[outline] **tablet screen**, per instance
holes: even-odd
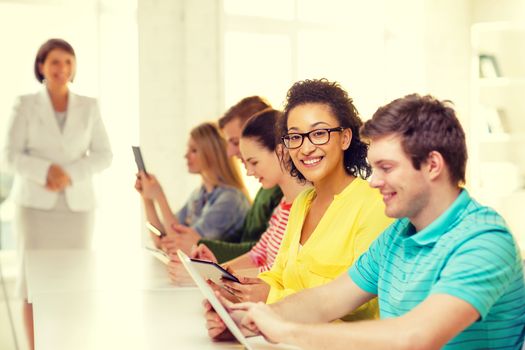
[[[200,274],[205,280],[211,280],[218,285],[222,285],[223,283],[221,279],[224,278],[235,282],[240,283],[237,277],[232,274],[226,270],[221,266],[213,262],[205,260],[195,259],[190,259],[191,263]]]
[[[141,152],[140,147],[136,146],[132,146],[132,148],[136,164],[139,171],[143,171],[147,174],[146,170]]]

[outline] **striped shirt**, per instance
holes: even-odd
[[[275,208],[269,221],[269,225],[267,229],[262,235],[257,244],[250,250],[249,255],[254,263],[259,267],[259,272],[263,272],[268,270],[272,267],[280,247],[281,243],[287,224],[290,210],[292,203],[286,203],[283,198],[277,207]]]
[[[430,295],[445,294],[459,298],[469,303],[479,312],[480,318],[446,344],[445,349],[520,349],[525,335],[525,287],[521,257],[516,244],[503,219],[492,209],[482,206],[471,198],[464,189],[454,203],[439,217],[426,228],[416,233],[412,224],[405,218],[396,221],[382,234],[349,270],[349,275],[362,290],[378,295],[381,319],[399,317],[413,309]]]

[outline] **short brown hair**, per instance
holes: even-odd
[[[271,108],[271,104],[263,98],[259,96],[251,96],[243,99],[236,104],[229,108],[223,116],[219,119],[218,123],[220,128],[223,129],[225,125],[234,120],[238,118],[241,122],[241,126],[243,126],[249,118],[258,112],[268,108]]]
[[[396,134],[402,137],[401,145],[404,151],[410,158],[415,169],[420,169],[421,164],[425,162],[430,152],[437,151],[442,155],[448,167],[451,182],[457,185],[464,184],[467,158],[468,158],[464,131],[449,101],[440,101],[429,95],[423,96],[416,94],[411,94],[393,101],[377,110],[371,119],[366,122],[361,129],[362,136],[371,139],[392,134]]]
[[[53,38],[48,40],[43,44],[40,47],[35,58],[34,67],[34,73],[37,80],[42,84],[44,77],[40,71],[39,66],[40,64],[44,63],[48,55],[51,51],[55,49],[59,49],[64,51],[70,54],[76,58],[76,56],[73,47],[66,41],[62,39]],[[73,81],[74,76],[72,76],[71,81]]]

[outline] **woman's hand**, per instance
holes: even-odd
[[[162,238],[158,236],[157,235],[150,232],[150,237],[154,245],[157,249],[160,249],[165,251],[162,246]]]
[[[240,281],[241,283],[230,281],[226,279],[223,279],[224,284],[224,288],[226,289],[241,302],[265,302],[267,298],[271,287],[262,280],[258,278],[246,277],[239,276],[235,275]]]
[[[160,239],[160,249],[167,253],[168,255],[173,256],[171,255],[176,256],[177,254],[177,250],[179,249],[173,237],[175,235],[171,234],[168,234],[168,235]]]
[[[183,265],[177,255],[170,254],[170,261],[167,266],[167,270],[171,281],[176,285],[180,286],[195,285],[191,277],[188,273]]]
[[[216,341],[234,340],[234,338],[230,331],[227,328],[224,323],[220,318],[211,305],[208,300],[204,300],[203,303],[206,323],[206,327],[208,332],[209,337]]]
[[[197,244],[201,237],[198,232],[190,227],[184,225],[178,224],[173,224],[172,228],[176,233],[169,233],[168,236],[171,240],[172,239],[177,249],[181,249],[186,254],[190,255],[192,251]]]
[[[216,341],[225,340],[234,340],[233,336],[224,323],[213,308],[209,301],[205,300],[203,304],[205,312],[206,325],[209,337]],[[242,309],[233,309],[234,304],[223,297],[217,292],[215,292],[216,296],[237,325],[238,325],[242,332],[246,336],[256,336],[258,332],[254,332],[243,326],[243,320],[246,316],[246,311]]]
[[[218,263],[218,262],[215,256],[211,250],[204,244],[199,244],[196,248],[192,250],[191,254],[191,258],[195,258],[196,259],[212,261],[213,262]]]
[[[63,168],[56,164],[51,164],[48,170],[45,187],[50,191],[59,192],[63,190],[68,186],[71,185],[71,180],[69,176],[63,169]]]
[[[142,196],[143,189],[142,185],[141,174],[140,172],[136,174],[136,179],[134,187],[138,193]]]
[[[162,192],[162,188],[160,184],[154,175],[145,173],[141,171],[137,176],[137,180],[135,186],[136,190],[141,194],[144,199],[154,200],[158,198],[158,197]]]

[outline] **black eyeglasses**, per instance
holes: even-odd
[[[302,146],[305,137],[307,137],[312,144],[317,145],[323,145],[329,142],[330,138],[330,134],[333,132],[340,132],[344,130],[344,127],[337,127],[333,128],[329,128],[315,129],[305,133],[290,133],[282,137],[283,143],[287,149],[296,149]]]

